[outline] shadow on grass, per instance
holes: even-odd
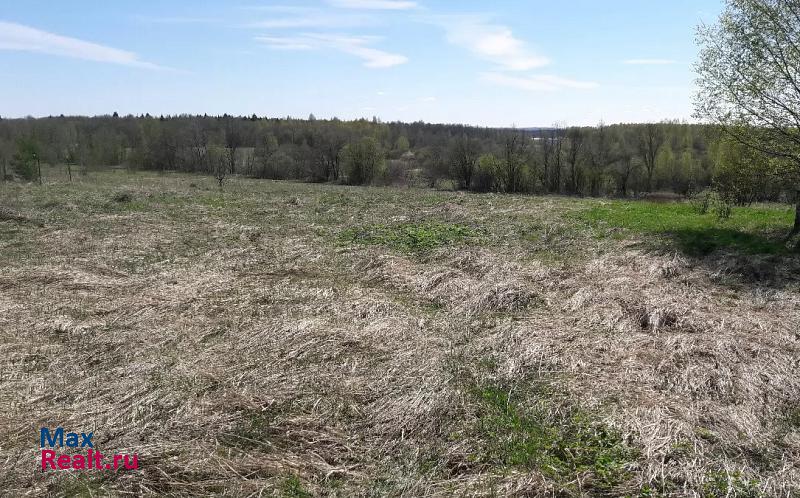
[[[676,247],[688,256],[697,257],[705,257],[717,251],[722,250],[738,253],[742,255],[783,255],[790,254],[782,237],[778,234],[766,234],[750,233],[735,229],[727,228],[688,228],[668,231],[661,234],[673,239]]]
[[[675,250],[692,259],[694,264],[705,267],[715,275],[721,275],[732,283],[761,286],[780,287],[800,282],[800,253],[787,245],[785,238],[792,226],[794,211],[787,206],[767,205],[734,208],[731,218],[722,220],[711,214],[698,215],[688,203],[661,204],[637,201],[602,201],[577,215],[580,219],[588,223],[597,238],[623,238],[638,234],[643,235],[643,246],[656,250]]]

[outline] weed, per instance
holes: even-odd
[[[283,481],[280,490],[283,497],[290,498],[311,498],[313,495],[304,489],[300,480],[297,476],[290,476]]]
[[[736,471],[731,473],[720,471],[709,474],[703,486],[703,494],[704,498],[726,498],[730,497],[743,498],[756,498],[763,495],[758,488],[759,484],[758,480],[746,478],[743,473]]]
[[[532,406],[512,397],[511,391],[499,384],[473,388],[472,393],[481,406],[477,424],[477,430],[484,445],[480,459],[487,464],[537,470],[547,477],[568,488],[580,477],[586,487],[591,487],[599,493],[611,492],[630,478],[629,468],[635,463],[637,453],[624,442],[619,434],[599,421],[588,412],[573,406],[558,406],[556,410],[552,403],[557,403],[549,390],[540,386],[536,387]]]

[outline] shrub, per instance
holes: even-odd
[[[472,190],[479,192],[489,192],[497,190],[498,186],[497,181],[497,177],[500,164],[499,160],[492,154],[487,154],[480,157],[478,161],[478,166],[472,179]]]
[[[732,213],[732,206],[736,200],[728,193],[722,194],[716,189],[706,189],[700,192],[690,195],[690,203],[697,214],[705,215],[712,211],[719,219],[728,219]]]

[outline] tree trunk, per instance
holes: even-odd
[[[800,190],[798,190],[796,196],[797,194],[796,201],[796,210],[795,215],[794,226],[792,232],[793,235],[800,234]]]

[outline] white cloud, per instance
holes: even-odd
[[[573,80],[552,75],[536,75],[520,77],[499,73],[484,73],[481,78],[485,81],[499,85],[527,91],[553,91],[563,89],[592,89],[597,87],[598,83]]]
[[[668,65],[675,64],[676,61],[668,59],[660,59],[653,58],[649,59],[630,59],[623,61],[623,64],[632,65]]]
[[[27,26],[19,24],[0,21],[0,50],[34,52],[106,63],[151,69],[167,69],[160,66],[141,60],[135,53],[51,33]]]
[[[392,10],[403,10],[414,9],[418,7],[418,3],[414,1],[396,0],[328,0],[328,3],[336,7],[354,9]]]
[[[316,50],[331,49],[352,55],[363,60],[366,67],[373,68],[385,68],[403,64],[408,61],[407,57],[373,48],[369,45],[378,39],[371,37],[364,37],[333,35],[318,33],[309,33],[298,36],[288,37],[280,37],[268,36],[256,37],[256,40],[261,42],[274,49],[293,50]]]
[[[536,53],[529,48],[525,42],[515,37],[511,29],[502,25],[491,24],[484,19],[474,16],[449,16],[436,18],[434,22],[444,28],[447,33],[447,40],[451,43],[466,48],[477,56],[494,63],[506,70],[522,71],[544,66],[549,64],[549,59]]]

